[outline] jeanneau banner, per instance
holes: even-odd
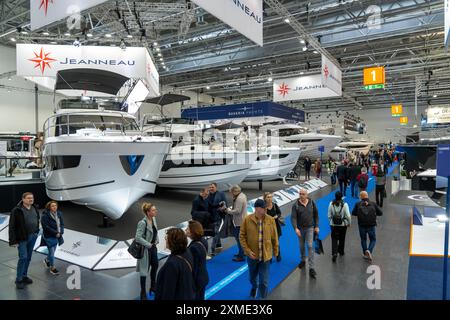
[[[85,10],[101,4],[107,2],[107,0],[30,0],[31,30],[39,29],[65,18],[69,18],[67,21],[67,26],[69,30],[74,29],[81,29],[81,12]]]
[[[253,41],[258,45],[263,46],[263,9],[262,0],[192,0],[192,2],[203,8],[208,12],[224,22],[249,39]]]
[[[27,77],[34,77],[34,79],[40,79],[37,77],[52,78],[56,78],[57,72],[61,70],[74,69],[84,69],[89,68],[113,72],[129,78],[138,79],[143,79],[146,81],[150,91],[150,96],[155,96],[159,95],[159,74],[146,48],[129,47],[124,50],[118,47],[86,46],[80,47],[57,45],[17,44],[17,75]]]

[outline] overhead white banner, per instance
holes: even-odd
[[[262,0],[191,0],[196,4],[227,24],[257,44],[263,47],[263,7]]]
[[[340,95],[322,84],[322,77],[320,73],[316,75],[303,76],[291,78],[274,80],[273,85],[273,101],[278,102],[294,100],[310,99],[339,96]]]
[[[450,105],[446,106],[441,106],[429,107],[427,110],[427,123],[430,124],[441,124],[450,123]]]
[[[337,95],[342,96],[342,73],[340,69],[326,57],[327,56],[322,55],[322,66],[321,71],[322,83],[328,88],[334,91]]]
[[[449,42],[450,24],[450,0],[445,0],[445,6],[444,10],[445,20],[444,39],[444,43],[447,50],[448,48]]]
[[[31,30],[35,30],[43,27],[65,18],[69,18],[67,21],[67,26],[69,30],[74,29],[81,29],[81,18],[80,13],[85,10],[106,2],[108,0],[30,0]]]
[[[97,69],[117,73],[129,78],[140,79],[145,79],[150,91],[149,97],[159,96],[159,75],[155,66],[146,48],[129,47],[124,50],[118,47],[87,46],[73,47],[75,46],[52,45],[17,44],[17,75],[27,77],[43,77],[55,79],[58,71],[62,70],[88,68]],[[52,81],[42,79],[42,83],[52,83]],[[35,78],[33,81],[37,82]]]

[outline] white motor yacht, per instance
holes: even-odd
[[[321,152],[319,151],[319,147],[323,146],[324,150],[322,156],[324,159],[328,157],[331,151],[342,141],[342,137],[333,135],[313,133],[307,128],[294,124],[277,124],[273,125],[265,125],[263,128],[267,130],[273,130],[275,134],[277,131],[281,146],[298,147],[301,149],[301,157],[303,158],[308,157],[313,160],[321,157]]]
[[[224,147],[220,143],[207,145],[203,144],[188,144],[180,143],[173,147],[163,166],[158,181],[158,186],[170,188],[199,190],[213,182],[217,182],[219,190],[225,190],[232,186],[240,183],[246,178],[251,168],[257,157],[257,151],[239,151],[234,148]]]
[[[301,153],[300,148],[293,148],[274,146],[262,148],[258,151],[258,156],[249,173],[245,179],[245,181],[256,181],[260,180],[269,181],[279,179],[285,177],[296,165]]]
[[[366,155],[369,153],[370,149],[373,145],[373,143],[369,142],[366,140],[355,140],[351,141],[346,141],[339,143],[339,147],[347,149],[347,151],[356,154],[357,152],[361,154]]]
[[[161,168],[172,144],[171,138],[143,136],[133,116],[125,112],[94,110],[85,110],[61,109],[46,121],[44,127],[45,137],[43,155],[45,162],[45,184],[48,196],[52,199],[60,201],[68,200],[101,212],[113,219],[118,219],[125,213],[132,204],[146,194],[154,192]]]

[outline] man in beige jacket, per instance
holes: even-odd
[[[240,262],[244,261],[244,252],[240,243],[239,238],[240,231],[241,225],[243,221],[247,215],[247,198],[238,185],[230,187],[230,192],[232,196],[233,200],[233,204],[231,209],[227,209],[226,213],[232,215],[233,223],[233,234],[235,238],[238,248],[238,254],[234,255],[233,261]]]
[[[240,236],[240,242],[247,258],[250,280],[252,287],[250,294],[251,298],[256,298],[258,288],[260,298],[265,299],[268,293],[268,286],[270,262],[273,256],[278,256],[279,246],[276,225],[274,218],[266,214],[265,203],[261,198],[255,201],[255,213],[247,216],[241,225]],[[259,282],[257,285],[257,278],[259,278]]]

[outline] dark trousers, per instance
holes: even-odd
[[[151,291],[156,289],[156,277],[159,264],[156,245],[154,245],[149,249],[148,250],[149,262],[148,266],[150,271],[150,275],[151,283],[150,287]],[[141,277],[140,281],[141,287],[141,292],[146,292],[146,277]]]
[[[305,169],[305,180],[310,180],[310,170],[312,169],[308,168],[310,169]]]
[[[261,299],[267,298],[268,292],[269,271],[270,265],[270,261],[263,262],[265,261],[254,260],[248,257],[247,258],[248,268],[249,272],[250,282],[253,289],[257,289],[258,295]]]
[[[236,241],[238,247],[238,251],[237,258],[244,258],[244,252],[240,242],[239,236],[240,232],[240,226],[236,227],[233,226],[233,235]]]
[[[347,228],[346,226],[331,226],[332,251],[332,255],[336,257],[338,253],[344,256],[345,240]]]
[[[357,180],[351,180],[350,184],[351,192],[351,196],[353,197],[358,196],[358,189]]]
[[[336,184],[336,173],[332,173],[331,176],[331,181],[332,185]]]
[[[363,253],[364,254],[368,249],[372,254],[376,243],[376,228],[375,226],[369,227],[365,227],[359,226],[359,230],[361,241],[361,245]],[[370,243],[369,241],[369,246],[367,246],[367,235],[369,237]]]
[[[18,253],[19,259],[17,264],[17,268],[16,283],[20,282],[27,277],[28,270],[29,266],[32,256],[33,251],[38,235],[37,233],[33,233],[28,236],[27,240],[19,242],[18,249]]]
[[[385,187],[384,185],[380,186],[378,184],[376,187],[376,202],[378,206],[383,207],[383,201],[384,197]]]
[[[339,185],[340,191],[344,197],[346,195],[347,183],[347,181],[345,180],[339,180]]]
[[[199,300],[201,301],[205,300],[205,287],[201,288],[197,288],[195,294],[195,300]]]

